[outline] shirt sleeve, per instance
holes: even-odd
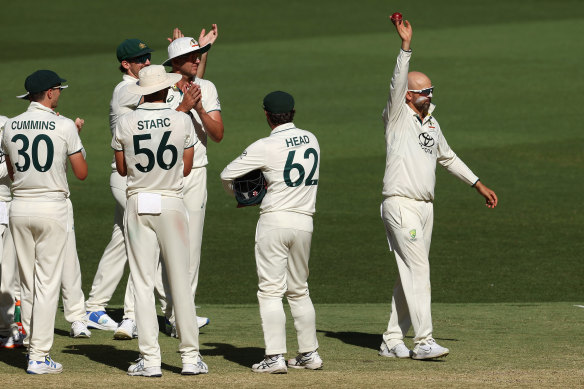
[[[447,171],[469,185],[474,185],[477,181],[479,179],[455,153],[449,146],[443,134],[441,132],[439,139],[437,153],[437,160],[440,165],[447,169]]]
[[[244,175],[249,172],[257,169],[261,169],[265,167],[265,142],[260,139],[245,149],[242,154],[225,167],[220,176],[225,190],[229,193],[233,194],[233,180]]]
[[[408,88],[408,81],[409,63],[412,52],[408,51],[400,50],[394,70],[390,85],[390,90],[387,102],[382,114],[382,116],[386,129],[388,124],[396,115],[402,105],[401,102],[404,102],[406,93]]]
[[[84,148],[79,135],[78,130],[75,124],[72,120],[68,119],[67,118],[65,131],[67,142],[67,155],[70,156],[79,152],[83,152]]]
[[[202,105],[206,112],[217,111],[221,111],[221,106],[216,87],[212,82],[208,80],[204,80],[205,82],[204,88],[202,91]]]
[[[184,149],[187,149],[193,147],[199,142],[195,132],[195,129],[192,122],[191,118],[187,114],[181,113],[184,117],[184,123],[186,131],[185,141],[184,145]]]
[[[121,117],[116,124],[115,129],[114,127],[114,132],[111,143],[111,147],[116,151],[123,151],[123,147],[121,141],[121,132],[124,120],[123,121],[123,117]]]

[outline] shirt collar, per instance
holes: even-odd
[[[138,109],[155,110],[166,109],[170,109],[170,107],[165,103],[160,103],[146,102],[148,103],[143,103],[139,105]]]
[[[424,122],[428,120],[432,117],[432,114],[436,107],[436,105],[435,104],[431,103],[428,111],[428,115],[424,118]],[[410,112],[412,116],[416,117],[419,121],[420,119],[420,118],[418,114],[407,104],[406,105]]]
[[[43,111],[51,113],[55,115],[57,114],[51,109],[37,102],[31,102],[27,110],[27,112],[34,111]]]
[[[124,74],[123,76],[123,80],[126,81],[130,82],[130,81],[134,83],[138,82],[138,79],[134,77],[127,74]]]
[[[270,135],[283,131],[289,130],[290,129],[295,128],[295,126],[293,122],[289,122],[284,124],[283,124],[276,127],[271,131]]]

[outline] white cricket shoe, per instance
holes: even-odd
[[[85,319],[88,328],[93,328],[103,330],[108,330],[115,331],[118,327],[118,323],[113,320],[105,311],[98,311],[94,312],[87,312]]]
[[[252,371],[255,372],[260,373],[283,374],[287,373],[287,368],[285,360],[282,354],[276,354],[278,355],[267,356],[260,362],[252,366]]]
[[[114,334],[114,339],[119,340],[130,340],[137,337],[137,327],[134,320],[130,319],[124,319],[119,325]]]
[[[144,359],[141,357],[136,360],[136,363],[131,365],[128,369],[127,374],[131,376],[157,377],[162,377],[161,367],[159,366],[144,367]]]
[[[413,352],[407,348],[403,342],[398,344],[391,349],[389,349],[386,343],[382,341],[381,347],[380,345],[379,355],[384,357],[395,358],[411,358]]]
[[[35,361],[29,360],[27,367],[27,374],[60,374],[63,370],[63,366],[59,363],[55,362],[51,357],[47,355],[44,361]]]
[[[86,323],[82,321],[75,321],[71,324],[70,335],[71,337],[76,338],[90,338],[91,334],[90,330],[88,328]]]
[[[197,322],[198,328],[201,328],[209,324],[210,322],[209,318],[205,317],[202,317],[196,316],[196,320]]]
[[[5,348],[9,349],[18,348],[24,347],[23,341],[24,341],[25,336],[19,332],[17,332],[5,338],[0,339],[0,348]]]
[[[165,319],[165,330],[166,334],[172,337],[177,338],[178,338],[177,328],[176,327],[176,323],[172,323],[167,319]],[[198,328],[201,328],[209,324],[210,322],[209,318],[196,316],[196,320]]]
[[[203,363],[203,361],[200,355],[199,355],[195,364],[187,363],[183,363],[182,368],[181,374],[184,375],[190,375],[207,374],[208,372],[208,367],[204,361]]]
[[[422,360],[429,359],[433,359],[447,356],[450,350],[437,344],[434,339],[430,338],[420,343],[414,348],[413,352],[412,359]]]
[[[311,352],[298,354],[296,358],[288,360],[288,367],[298,369],[308,369],[315,370],[322,369],[323,365],[323,362],[317,351]]]

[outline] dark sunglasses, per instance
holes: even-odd
[[[128,62],[141,63],[139,64],[145,63],[149,60],[151,59],[151,53],[147,53],[140,56],[128,59]]]
[[[410,92],[416,93],[420,94],[424,96],[428,96],[433,93],[434,86],[431,87],[419,90],[407,90]]]

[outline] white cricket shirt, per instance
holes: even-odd
[[[315,213],[315,208],[319,176],[320,156],[320,148],[316,137],[310,132],[296,128],[293,123],[286,123],[273,129],[268,137],[263,138],[250,145],[239,157],[234,160],[222,171],[221,176],[225,189],[233,194],[233,180],[257,169],[261,169],[267,182],[267,192],[260,206],[260,214],[264,215],[268,213],[286,211],[311,216]],[[286,226],[286,221],[282,220],[281,224]]]
[[[207,134],[200,118],[196,111],[193,108],[191,111],[193,124],[200,143],[195,152],[193,163],[193,168],[198,168],[208,165],[207,152]],[[202,99],[202,106],[207,113],[214,111],[221,111],[221,107],[216,87],[211,81],[195,77],[194,83],[200,86]],[[169,89],[166,102],[172,109],[176,109],[183,100],[183,93],[176,85]]]
[[[69,156],[82,151],[83,146],[74,122],[37,102],[31,102],[26,112],[7,121],[4,126],[2,137],[2,149],[10,158],[14,173],[14,180],[12,187],[14,198],[23,198],[42,201],[61,200],[69,197],[69,191],[66,174],[67,160]]]
[[[431,114],[435,108],[432,104],[428,114],[422,122],[418,115],[406,104],[405,97],[408,87],[407,79],[411,52],[400,50],[391,82],[389,98],[382,115],[385,127],[386,151],[386,165],[383,183],[383,197],[400,196],[423,201],[433,201],[434,197],[436,161],[451,173],[471,186],[479,179],[457,156],[449,146],[436,119]]]
[[[119,117],[112,142],[112,148],[117,151],[124,151],[127,168],[127,197],[139,192],[158,193],[167,196],[183,198],[183,150],[192,147],[198,142],[190,117],[184,113],[176,111],[164,103],[143,103],[135,110]]]
[[[4,154],[0,151],[0,201],[7,202],[11,201],[12,197],[11,193],[10,188],[12,182],[9,177]],[[2,132],[4,128],[4,125],[9,118],[0,115],[0,132]]]
[[[113,138],[115,129],[119,116],[135,110],[139,104],[142,96],[131,93],[127,91],[127,86],[138,83],[138,79],[135,78],[125,73],[121,82],[116,85],[113,92],[112,98],[110,102],[110,129]],[[115,157],[112,163],[112,169],[116,171]]]

